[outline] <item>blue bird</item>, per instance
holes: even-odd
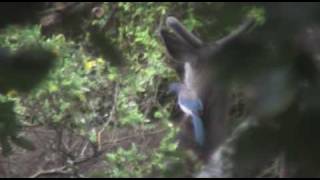
[[[184,84],[180,83],[171,83],[169,87],[169,92],[173,92],[177,94],[178,98],[178,104],[180,108],[186,115],[190,117],[191,115],[192,122],[194,129],[195,138],[198,144],[202,146],[204,142],[204,129],[202,121],[200,117],[199,116],[200,113],[203,109],[203,105],[201,101],[197,96],[196,93],[186,87]]]

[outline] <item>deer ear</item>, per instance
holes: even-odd
[[[193,47],[187,42],[178,36],[163,29],[163,30],[160,31],[160,35],[165,46],[169,55],[172,58],[176,60],[188,60],[185,58],[193,57],[196,55],[196,51],[194,47]]]
[[[180,37],[184,40],[190,45],[195,48],[200,48],[204,45],[203,44],[202,40],[201,40],[192,33],[188,31],[186,27],[177,19],[174,17],[168,17],[166,21],[167,27],[168,27],[175,32],[176,35]]]

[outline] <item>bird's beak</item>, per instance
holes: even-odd
[[[166,92],[166,94],[171,95],[169,94],[173,94],[173,90],[172,89],[168,89]]]

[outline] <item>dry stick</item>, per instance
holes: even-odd
[[[276,168],[275,165],[272,165],[272,166],[266,169],[256,177],[258,178],[262,178],[269,174],[273,174],[271,173],[274,172]]]
[[[156,81],[156,83],[154,87],[154,92],[152,97],[151,98],[151,103],[155,104],[158,96],[159,85],[161,84],[161,80],[157,80],[159,81]],[[148,117],[147,116],[151,111],[153,107],[154,106],[148,105],[145,111],[144,112],[144,117]],[[150,103],[149,101],[148,103]]]
[[[104,25],[102,29],[105,31],[106,31],[110,28],[111,24],[115,17],[116,13],[118,10],[118,5],[117,3],[115,4],[111,4],[112,8],[111,13],[109,13],[109,18],[105,24]]]
[[[72,170],[72,168],[70,169],[65,169],[71,166],[64,165],[60,167],[47,170],[43,170],[41,169],[32,175],[28,177],[31,178],[36,178],[42,175],[59,174],[70,174]],[[104,154],[105,151],[99,151],[101,152],[92,155],[92,156],[85,158],[73,161],[69,164],[72,164],[72,167],[74,167],[81,164],[89,161],[95,158],[99,157]],[[81,154],[85,154],[84,153],[88,146],[89,142],[87,142],[83,148],[81,152]]]
[[[60,167],[47,170],[40,170],[33,174],[34,175],[29,176],[29,178],[36,178],[42,175],[47,175],[59,173],[57,174],[69,174],[70,172],[70,170],[65,169],[67,168],[66,164],[65,166]]]
[[[62,144],[66,152],[71,153],[69,152],[73,152],[72,151],[77,144],[76,140],[72,145],[72,141],[73,137],[72,139],[73,135],[73,133],[71,130],[67,135],[67,137],[69,137],[68,139],[64,141],[64,139],[66,138],[62,137]],[[68,142],[65,141],[69,140],[68,141]]]
[[[79,160],[74,161],[72,165],[78,165],[82,164],[99,157],[104,154],[107,150],[107,149],[102,150],[101,147],[102,146],[109,144],[114,144],[133,138],[148,135],[153,135],[161,133],[165,131],[167,129],[160,129],[160,130],[142,134],[135,134],[137,135],[123,137],[109,142],[101,143],[101,139],[101,135],[105,129],[113,119],[116,109],[117,96],[118,94],[119,88],[119,84],[117,83],[115,87],[115,91],[114,95],[113,104],[114,104],[111,110],[110,116],[108,120],[104,125],[102,129],[98,132],[98,136],[100,139],[98,139],[98,152],[93,154],[92,156]],[[61,167],[55,168],[47,170],[40,170],[34,174],[29,177],[31,178],[35,178],[44,175],[59,173],[60,174],[69,174],[71,170],[66,170],[67,166],[63,166]],[[89,142],[87,142],[83,148],[80,155],[84,156],[84,154],[88,146]]]
[[[162,80],[158,80],[157,82],[156,80],[156,83],[154,87],[154,92],[152,97],[150,98],[152,98],[151,103],[156,104],[157,102],[157,100],[159,92],[159,87],[162,82]],[[151,111],[153,106],[150,105],[145,111],[144,113],[144,117],[148,117],[147,116]],[[144,133],[143,136],[145,135]]]
[[[79,143],[75,142],[71,145],[70,149],[72,150],[75,149],[78,144],[80,144],[80,146],[85,143],[86,144],[88,144],[88,143],[87,139],[80,136],[81,140],[81,142]],[[74,138],[76,138],[75,136]],[[83,145],[85,146],[87,145]]]
[[[59,173],[57,174],[70,174],[71,169],[65,169],[69,167],[65,165],[65,166],[60,167],[47,170],[40,170],[34,174],[28,177],[31,178],[36,178],[42,175],[47,175]],[[105,150],[101,150],[98,152],[89,157],[82,159],[78,160],[72,162],[73,166],[80,165],[96,158],[98,158],[105,153],[108,149],[103,149]],[[132,136],[128,136],[121,138],[117,139],[116,141],[108,142],[103,143],[102,145],[113,144],[119,143],[119,142],[127,140],[131,138],[142,136],[141,134],[137,134]],[[160,129],[160,130],[147,133],[143,134],[144,135],[153,135],[161,133],[165,131],[167,129]],[[83,151],[87,148],[86,145],[85,146],[83,149]]]
[[[65,4],[64,3],[64,7],[55,7],[45,10],[41,12],[40,11],[40,15],[46,15],[54,13],[58,13],[70,11],[71,9],[76,8],[76,7],[82,5],[78,2],[70,2]],[[90,5],[89,3],[85,3],[87,4],[83,4],[86,5]]]
[[[116,83],[114,91],[113,101],[113,105],[111,111],[110,110],[110,115],[106,123],[105,123],[100,131],[98,131],[97,135],[98,151],[102,150],[101,149],[102,144],[101,143],[101,135],[104,131],[105,129],[113,119],[114,117],[115,111],[116,113],[116,108],[117,98],[119,91],[119,83]]]
[[[89,142],[86,142],[86,143],[82,149],[80,155],[80,157],[84,157],[85,151],[86,151],[89,144]]]
[[[113,145],[118,143],[122,141],[128,140],[129,139],[143,136],[148,135],[153,135],[161,133],[167,130],[168,129],[164,129],[164,128],[157,131],[153,131],[148,133],[141,134],[137,134],[130,136],[126,136],[112,141],[104,142],[102,145],[112,144]]]
[[[147,133],[143,134],[137,134],[132,136],[128,136],[111,141],[103,143],[101,143],[101,139],[98,141],[99,143],[100,141],[98,152],[87,158],[80,160],[74,162],[75,166],[76,164],[78,165],[89,161],[95,158],[97,158],[104,154],[107,150],[108,149],[102,149],[101,147],[105,145],[111,144],[115,144],[129,139],[132,138],[148,135],[152,135],[161,133],[165,131],[167,129],[160,129],[160,130]],[[111,111],[110,116],[107,122],[105,123],[103,128],[98,132],[98,136],[101,138],[101,135],[102,133],[109,124],[113,119],[114,115],[116,111],[116,107],[117,97],[119,90],[119,84],[117,83],[115,87],[115,91],[114,95],[113,104],[114,104]]]

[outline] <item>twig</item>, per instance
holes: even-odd
[[[92,160],[98,158],[102,155],[104,155],[104,153],[108,151],[108,149],[104,149],[102,150],[101,150],[88,157],[80,159],[80,158],[77,160],[73,161],[73,163],[71,163],[75,166],[78,166],[82,164]]]
[[[161,85],[161,80],[157,80],[159,81],[156,81],[156,83],[154,87],[154,92],[152,96],[151,98],[150,96],[151,100],[151,103],[156,104],[157,96],[158,98],[159,88],[160,83]],[[148,105],[145,111],[144,112],[144,116],[146,117],[150,112],[152,108],[153,107],[155,106]],[[150,102],[150,101],[148,102],[149,104]]]
[[[85,151],[86,151],[89,144],[89,142],[86,142],[85,146],[82,148],[80,155],[80,157],[83,157],[85,153]]]
[[[276,168],[276,163],[277,162],[273,163],[273,165],[272,165],[268,168],[262,171],[257,177],[258,178],[262,178],[270,174],[272,174],[273,171],[274,173],[277,167]]]
[[[136,134],[131,136],[126,136],[112,141],[104,142],[103,145],[111,144],[115,144],[120,142],[123,141],[133,138],[140,137],[140,136],[153,135],[161,133],[167,130],[168,129],[160,129],[160,130],[147,133],[140,134]]]
[[[28,177],[31,178],[36,178],[43,175],[58,174],[69,174],[70,172],[71,171],[67,169],[66,170],[67,166],[64,166],[60,167],[47,170],[40,170],[34,174]]]
[[[97,136],[98,150],[99,152],[101,149],[101,135],[104,131],[105,129],[113,119],[114,117],[114,113],[115,115],[116,109],[117,99],[119,91],[119,83],[116,83],[115,86],[113,99],[113,103],[111,104],[113,104],[112,108],[110,112],[110,115],[106,123],[105,122],[102,128],[99,132],[98,130]]]
[[[112,25],[112,21],[114,20],[116,13],[118,10],[118,4],[116,3],[114,4],[110,4],[112,5],[112,9],[110,15],[109,13],[109,18],[105,24],[104,25],[102,29],[103,31],[107,31],[110,27]]]

